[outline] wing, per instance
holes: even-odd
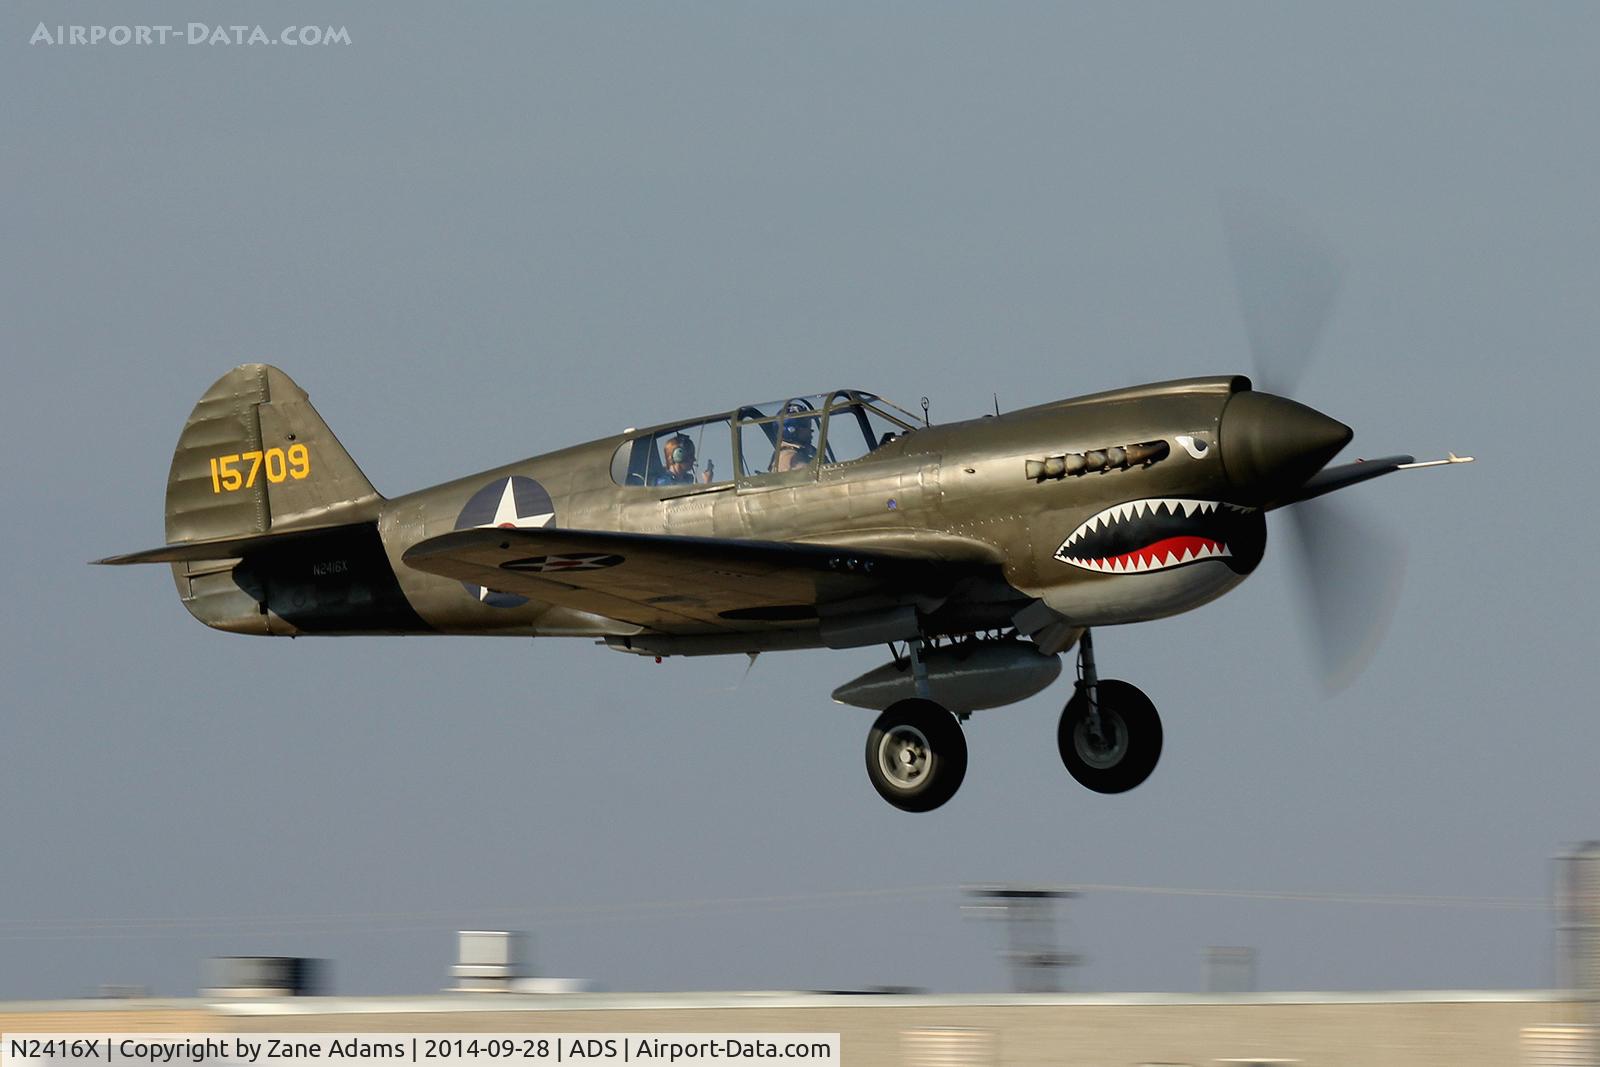
[[[1270,506],[1275,508],[1315,498],[1331,492],[1397,471],[1454,465],[1474,462],[1474,458],[1458,456],[1451,451],[1446,459],[1417,462],[1412,455],[1394,455],[1371,460],[1360,460],[1334,467],[1325,468],[1314,475],[1289,497]]]
[[[994,568],[988,561],[913,557],[894,552],[812,544],[560,529],[472,529],[448,533],[419,542],[403,554],[404,563],[417,570],[624,621],[666,633],[739,631],[910,604],[936,606],[960,580]]]

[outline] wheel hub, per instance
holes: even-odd
[[[1097,769],[1109,769],[1122,761],[1128,750],[1128,732],[1120,717],[1106,709],[1101,709],[1099,729],[1095,730],[1088,720],[1080,721],[1075,727],[1073,736],[1077,754],[1086,764]]]
[[[887,732],[880,747],[880,766],[886,779],[899,788],[913,788],[928,774],[931,751],[931,747],[927,738],[921,731],[909,725],[901,724]]]

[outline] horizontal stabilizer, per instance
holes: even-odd
[[[370,523],[332,525],[238,537],[231,537],[172,544],[152,549],[109,557],[90,562],[102,565],[126,565],[131,564],[197,562],[241,558],[263,549],[283,547],[297,540],[324,534],[330,531],[354,529]]]

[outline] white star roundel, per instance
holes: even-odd
[[[540,528],[555,524],[555,507],[547,490],[536,480],[522,476],[508,476],[494,481],[480,488],[467,502],[458,516],[455,526],[456,530],[479,528]],[[486,606],[501,608],[517,607],[527,603],[529,598],[514,594],[492,591],[480,586],[463,583],[465,589]]]

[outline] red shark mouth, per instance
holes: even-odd
[[[1251,535],[1256,510],[1216,501],[1163,498],[1150,498],[1119,504],[1103,510],[1077,528],[1058,549],[1054,558],[1075,567],[1104,574],[1133,574],[1165,570],[1208,560],[1232,560],[1240,546],[1245,554],[1259,559],[1259,538]]]

